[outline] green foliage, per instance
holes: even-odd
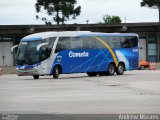
[[[120,24],[122,22],[119,16],[113,16],[115,15],[112,16],[108,15],[104,15],[102,19],[103,21],[104,22],[99,22],[99,24]]]
[[[141,3],[142,8],[143,7],[147,7],[158,8],[159,10],[160,6],[160,0],[143,0]]]
[[[76,2],[77,4],[76,0],[37,0],[37,3],[35,5],[36,11],[37,13],[46,11],[46,14],[50,15],[48,16],[53,16],[53,21],[55,21],[58,25],[61,21],[62,24],[64,24],[64,22],[69,20],[72,19],[76,19],[76,18],[79,14],[80,16],[81,8],[80,6],[76,7],[75,6]],[[43,17],[43,21],[47,22],[47,19]],[[38,18],[37,15],[36,18]]]
[[[141,2],[141,6],[144,7],[150,7],[156,9],[158,9],[159,11],[159,20],[160,22],[160,0],[144,0]]]

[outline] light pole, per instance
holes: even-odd
[[[89,20],[86,20],[87,24],[89,23]]]

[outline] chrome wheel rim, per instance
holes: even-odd
[[[124,69],[123,66],[119,66],[118,69],[120,73],[123,73]]]
[[[59,74],[59,70],[56,68],[55,72],[58,77]]]
[[[109,71],[112,75],[114,72],[114,67],[112,65],[109,70]]]

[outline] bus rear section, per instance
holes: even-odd
[[[117,75],[121,75],[123,74],[125,70],[133,70],[138,68],[138,36],[135,34],[126,34],[117,36],[111,35],[113,36],[103,35],[105,34],[101,35],[89,35],[73,37],[60,37],[56,47],[56,51],[57,55],[54,62],[53,63],[52,68],[50,74],[60,73],[64,74],[77,73],[87,73],[89,77],[90,76],[105,75],[113,75],[117,72]]]

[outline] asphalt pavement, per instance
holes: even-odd
[[[124,75],[120,76],[107,76],[89,77],[85,74],[77,74],[61,75],[59,79],[53,79],[52,76],[44,76],[37,80],[35,80],[30,76],[18,76],[14,74],[12,75],[6,75],[0,76],[0,113],[5,113],[7,112],[35,114],[38,113],[43,114],[106,114],[135,114],[144,113],[160,114],[160,70],[151,71],[147,70],[142,71],[138,70],[136,71],[127,71]]]

